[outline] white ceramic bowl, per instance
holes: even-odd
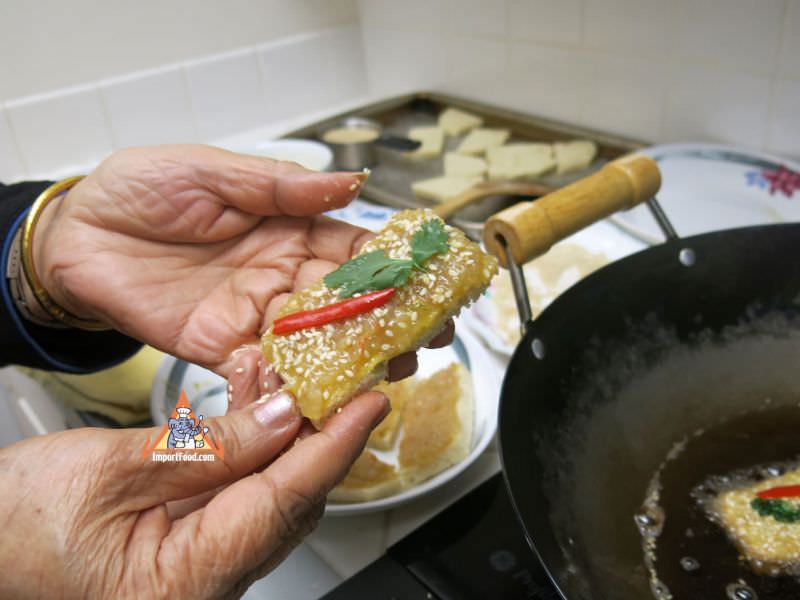
[[[333,161],[333,154],[329,147],[323,143],[311,140],[289,138],[285,139],[260,141],[249,145],[233,148],[237,152],[279,160],[296,162],[306,168],[317,171],[326,171],[331,168]]]

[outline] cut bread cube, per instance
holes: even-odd
[[[487,150],[488,172],[490,179],[508,179],[535,178],[552,170],[556,165],[552,148],[549,144],[537,143],[515,143]]]
[[[469,372],[462,363],[453,363],[417,384],[414,395],[405,406],[402,419],[403,433],[399,448],[399,460],[401,476],[405,485],[414,485],[425,480],[468,457],[471,446],[474,410],[472,384]]]
[[[483,178],[487,169],[487,164],[485,160],[481,158],[453,153],[447,153],[444,157],[444,175],[450,177],[477,178]]]
[[[421,198],[430,200],[441,203],[446,201],[464,192],[483,180],[481,177],[463,177],[441,176],[433,178],[422,180],[412,183],[412,190],[414,194]]]
[[[762,516],[752,504],[758,492],[776,487],[800,484],[800,468],[778,477],[766,479],[753,485],[724,492],[718,495],[712,506],[713,511],[730,538],[749,561],[753,569],[759,573],[800,575],[800,522],[782,522],[769,515]],[[796,505],[798,499],[789,500]]]
[[[364,502],[392,495],[400,491],[403,485],[395,466],[382,461],[371,450],[365,450],[355,461],[344,480],[329,493],[328,500],[345,503],[356,502]]]
[[[294,395],[301,413],[319,428],[335,411],[357,394],[370,389],[385,377],[388,361],[404,353],[420,348],[441,330],[447,321],[484,291],[497,271],[497,260],[484,252],[460,230],[447,225],[430,210],[409,210],[396,213],[376,236],[362,246],[359,256],[380,250],[394,259],[409,259],[412,255],[411,240],[429,220],[438,221],[447,234],[447,251],[434,254],[425,262],[424,270],[414,269],[388,302],[367,312],[318,326],[276,336],[271,326],[262,338],[262,349],[266,362],[284,380],[284,388]],[[329,288],[321,281],[289,297],[277,317],[328,306],[340,300],[338,290]]]
[[[407,155],[417,158],[426,158],[439,156],[442,152],[444,141],[444,132],[442,128],[434,126],[428,127],[416,127],[409,130],[407,137],[410,139],[421,142],[421,146]]]
[[[383,393],[389,398],[391,405],[391,411],[371,433],[367,443],[368,447],[378,450],[387,451],[394,447],[400,426],[402,413],[406,403],[413,395],[415,382],[411,377],[395,382],[382,382],[373,389]]]
[[[438,121],[439,125],[448,136],[458,136],[483,124],[483,119],[476,115],[454,108],[450,107],[440,113]]]
[[[510,130],[503,129],[476,128],[469,132],[466,137],[462,140],[456,151],[458,154],[473,155],[483,155],[490,148],[502,146],[508,139],[510,135]]]
[[[554,155],[556,163],[556,172],[560,174],[582,170],[590,165],[597,153],[597,147],[594,142],[586,140],[576,140],[568,142],[561,142],[553,144]]]

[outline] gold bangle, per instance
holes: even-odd
[[[65,179],[50,186],[39,195],[33,204],[24,223],[22,243],[22,262],[24,274],[39,305],[53,318],[71,327],[91,331],[99,331],[111,329],[108,325],[100,321],[85,319],[76,316],[70,313],[54,301],[42,284],[35,270],[33,259],[33,240],[35,228],[44,209],[48,206],[50,202],[69,190],[81,180],[84,176],[77,176]]]

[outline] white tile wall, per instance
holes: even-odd
[[[426,88],[437,89],[532,113],[655,142],[686,140],[732,143],[780,152],[800,159],[800,113],[796,87],[800,81],[800,0],[498,0],[494,2],[436,0],[428,13],[418,0],[406,3],[383,0],[362,0],[359,4],[370,90],[378,92]],[[505,12],[505,35],[496,19]],[[440,29],[432,33],[429,24],[441,19]],[[445,47],[444,67],[435,55]],[[405,52],[396,51],[405,39]]]
[[[418,32],[440,32],[443,26],[442,15],[443,0],[359,0],[358,4],[361,29],[365,32],[377,28],[388,29],[414,30]]]
[[[437,86],[447,79],[445,60],[445,40],[441,35],[431,32],[394,29],[390,28],[381,29],[377,28],[365,28],[362,32],[365,45],[369,50],[365,55],[368,78],[368,87],[371,92],[379,94],[390,94],[415,89]]]
[[[785,9],[785,0],[681,0],[679,22],[674,41],[677,56],[692,61],[710,62],[762,74],[770,74],[773,70],[780,42],[782,21]]]
[[[17,146],[9,126],[5,110],[0,105],[0,181],[7,183],[22,179],[24,176],[25,172]]]
[[[668,73],[668,69],[658,64],[632,56],[623,57],[603,55],[597,55],[587,62],[586,93],[579,120],[588,125],[639,139],[647,139],[660,128],[664,95],[660,84]]]
[[[366,92],[366,69],[362,47],[361,29],[357,26],[349,26],[326,31],[321,34],[321,42],[325,59],[327,77],[323,79],[325,93],[320,97],[319,108],[344,101],[350,98],[362,95]]]
[[[669,2],[661,0],[587,0],[585,7],[584,38],[586,47],[640,56],[658,56],[668,52],[674,43],[674,26],[677,20],[676,15]]]
[[[505,3],[494,0],[444,0],[442,16],[446,31],[458,34],[464,34],[500,37],[506,35],[506,8]]]
[[[24,163],[28,169],[28,175],[39,176],[72,168],[84,169],[86,165],[96,163],[110,152],[112,146],[109,126],[98,88],[94,86],[86,86],[5,103],[7,114]]]
[[[576,45],[581,41],[582,21],[582,0],[508,0],[508,33],[514,39],[526,40],[533,42]]]
[[[778,66],[779,74],[796,79],[800,79],[800,0],[789,0],[783,24],[782,40],[780,56]]]
[[[259,48],[258,55],[262,71],[265,94],[264,109],[269,118],[275,120],[303,113],[318,107],[318,95],[324,87],[322,80],[327,74],[326,58],[319,35],[306,35],[269,44]],[[286,93],[289,90],[302,90],[301,94]]]
[[[60,90],[44,95],[17,99],[0,106],[0,180],[7,181],[33,176],[54,177],[85,171],[114,149],[128,146],[166,143],[209,142],[247,130],[267,126],[279,120],[325,109],[366,94],[367,84],[361,30],[357,25],[344,26],[318,30],[261,45],[150,70],[126,74],[81,87]],[[437,59],[444,65],[443,52]]]
[[[193,142],[198,140],[184,72],[180,66],[172,66],[161,69],[106,81],[99,86],[109,116],[113,142],[116,148],[139,145],[170,143]]]
[[[798,142],[800,138],[800,81],[782,81],[775,84],[773,92],[773,106],[767,148],[774,153],[797,154]]]
[[[508,51],[508,42],[501,40],[481,38],[469,35],[456,35],[450,37],[446,40],[445,55],[445,66],[448,77],[468,81],[474,78],[482,78],[488,74],[501,74],[505,71],[506,58]]]
[[[266,98],[256,52],[250,48],[188,63],[185,68],[188,82],[189,92],[201,139],[212,139],[258,126],[264,123],[267,117]]]
[[[752,148],[763,148],[765,144],[770,90],[770,80],[766,77],[741,73],[729,73],[685,65],[675,66],[669,80],[662,138],[666,141],[694,141],[703,140],[729,142]]]

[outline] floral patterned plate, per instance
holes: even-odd
[[[800,221],[800,164],[786,159],[733,147],[698,144],[671,144],[651,147],[641,151],[657,160],[662,173],[662,186],[658,198],[679,235],[686,236],[716,230],[762,224]],[[619,226],[648,243],[661,243],[663,236],[646,207],[639,207],[616,215],[611,219]]]

